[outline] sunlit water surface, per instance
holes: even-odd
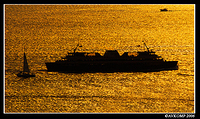
[[[101,112],[108,113],[122,112],[133,113],[143,112],[148,113],[160,112],[164,113],[169,112],[194,112],[194,5],[6,5],[5,8],[5,100],[5,112],[75,112],[73,113],[85,112],[89,113],[93,112],[97,113]],[[166,60],[171,60],[178,61],[179,70],[144,73],[142,72],[136,72],[94,73],[69,73],[47,72],[45,62],[55,61],[63,57],[74,48],[79,43],[83,46],[77,51],[95,52],[99,52],[102,56],[106,50],[118,50],[120,54],[129,51],[142,51],[146,50],[142,42],[144,40],[147,45]],[[17,73],[23,69],[23,54],[25,51],[31,72],[35,73],[37,77],[32,77],[24,79],[17,77]],[[159,12],[163,8],[167,8],[171,11],[165,12]]]

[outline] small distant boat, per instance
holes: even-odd
[[[168,11],[167,8],[163,8],[165,9],[160,9],[160,11]]]
[[[16,75],[19,77],[25,77],[26,78],[31,77],[35,77],[35,75],[31,73],[30,72],[27,61],[25,53],[24,54],[24,58],[23,71],[20,72]]]

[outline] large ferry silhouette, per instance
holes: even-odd
[[[82,46],[78,44],[72,53],[69,53],[63,58],[54,62],[46,62],[47,70],[49,71],[66,72],[70,73],[93,72],[150,72],[166,70],[177,70],[178,68],[178,64],[177,66],[178,61],[168,61],[164,60],[161,56],[156,55],[154,51],[150,50],[149,49],[146,45],[145,43],[143,44],[147,47],[147,51],[139,52],[133,55],[133,53],[129,52],[125,52],[120,56],[117,50],[106,50],[105,54],[102,56],[98,53],[76,52],[77,47],[82,47]]]

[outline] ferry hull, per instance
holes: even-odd
[[[75,62],[71,63],[67,62],[48,62],[46,63],[47,69],[48,71],[65,72],[71,73],[90,72],[151,72],[167,70],[177,70],[178,68],[178,64],[177,66],[178,61],[133,61],[127,62],[129,61],[120,62],[116,62],[112,61],[110,62]]]

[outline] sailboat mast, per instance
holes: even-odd
[[[23,71],[23,75],[24,73],[24,72],[28,72],[29,74],[30,71],[28,66],[27,59],[24,51],[24,58]]]
[[[25,56],[26,58],[25,53],[24,51],[24,55],[23,60],[24,58],[23,65],[23,75],[25,71]]]
[[[25,51],[25,46],[24,44],[23,53],[24,51],[23,62],[23,75],[25,71],[25,56],[26,58]]]

